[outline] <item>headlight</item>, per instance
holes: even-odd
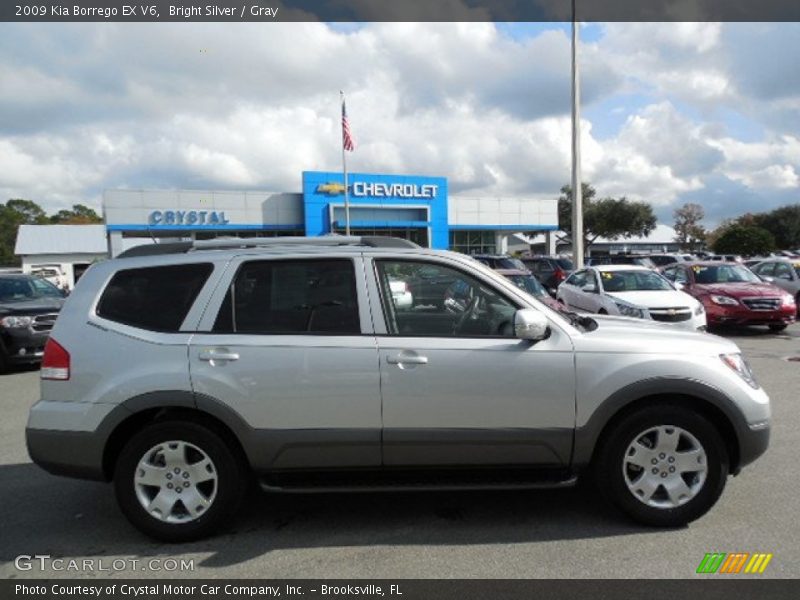
[[[718,295],[711,295],[710,298],[714,303],[721,305],[725,305],[734,306],[739,304],[737,300],[728,296]]]
[[[7,328],[22,328],[30,326],[33,322],[33,318],[28,316],[8,316],[0,319],[0,326]]]
[[[789,294],[785,294],[782,299],[782,305],[785,306],[795,306],[796,302],[793,296]]]
[[[625,304],[615,302],[616,305],[621,315],[630,317],[639,318],[644,318],[644,312],[642,309],[638,308]]]
[[[703,307],[702,303],[698,302],[698,303],[694,310],[694,315],[697,316],[702,315],[705,311],[704,307]]]
[[[759,386],[748,364],[739,352],[733,354],[721,354],[720,357],[725,364],[734,371],[746,382],[756,390]]]

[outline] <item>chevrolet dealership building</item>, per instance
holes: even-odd
[[[302,173],[302,192],[150,190],[109,190],[104,193],[103,210],[110,254],[114,257],[127,248],[156,239],[208,239],[220,236],[238,236],[319,235],[345,232],[345,192],[342,172],[307,172]],[[427,247],[456,250],[467,253],[507,251],[507,236],[513,233],[553,232],[557,229],[557,202],[554,198],[467,196],[449,195],[447,178],[439,177],[350,173],[348,178],[351,234],[356,235],[391,235],[408,239]]]

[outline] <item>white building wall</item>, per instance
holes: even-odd
[[[506,226],[520,225],[520,231],[524,231],[526,226],[558,227],[557,200],[552,198],[520,197],[484,197],[450,196],[448,200],[448,221],[451,226],[473,226],[486,225],[489,230],[493,225]]]

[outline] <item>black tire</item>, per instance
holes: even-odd
[[[779,332],[785,330],[788,326],[788,324],[784,323],[773,323],[768,325],[770,331],[775,332]]]
[[[608,315],[608,313],[605,309],[601,308],[598,312],[598,314],[603,315]]]
[[[604,433],[596,453],[593,467],[596,484],[607,501],[635,520],[646,525],[662,527],[675,527],[682,526],[701,517],[713,507],[723,491],[729,470],[729,459],[725,444],[717,429],[702,415],[681,406],[666,403],[644,407],[625,416]],[[629,489],[623,467],[626,452],[631,444],[644,432],[660,425],[683,429],[696,439],[705,451],[707,470],[704,481],[693,497],[683,504],[672,507],[655,507],[645,503]],[[659,501],[659,494],[667,497],[666,488],[660,487],[653,495],[654,500]]]
[[[151,423],[131,438],[124,447],[117,460],[114,475],[114,484],[117,500],[122,511],[133,525],[147,535],[165,542],[187,542],[208,536],[230,521],[236,512],[242,499],[247,480],[245,467],[235,452],[218,433],[203,425],[190,421],[173,421]],[[193,520],[175,523],[166,522],[150,514],[139,501],[134,480],[140,460],[154,447],[169,441],[185,442],[202,451],[213,462],[216,479],[215,493],[210,504],[201,515]]]

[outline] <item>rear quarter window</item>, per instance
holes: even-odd
[[[162,332],[178,332],[195,299],[213,270],[213,265],[206,263],[197,263],[121,270],[116,273],[106,287],[97,306],[96,314],[104,319],[146,330]]]

